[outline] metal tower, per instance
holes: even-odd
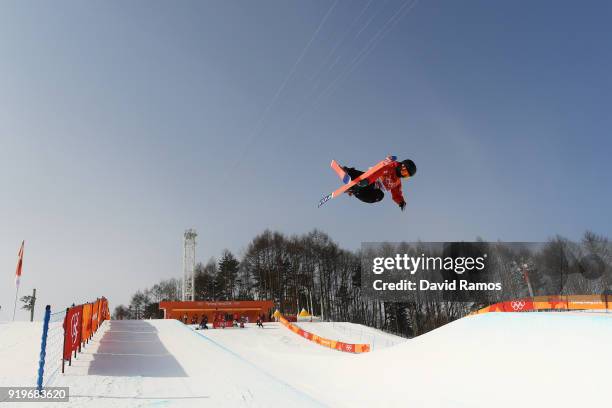
[[[182,297],[183,301],[195,301],[194,280],[195,258],[196,240],[197,234],[194,229],[187,229],[184,234],[183,251],[184,249],[183,260],[183,274]]]

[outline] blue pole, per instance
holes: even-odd
[[[41,347],[39,364],[37,382],[37,388],[40,392],[42,389],[43,383],[44,363],[45,365],[46,349],[47,339],[49,324],[51,312],[50,305],[46,305],[45,312],[43,324],[43,328],[41,342]]]

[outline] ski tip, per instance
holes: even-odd
[[[323,197],[319,202],[317,208],[319,208],[328,201],[332,198],[333,198],[333,193]]]

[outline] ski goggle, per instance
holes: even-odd
[[[401,169],[400,167],[400,172],[402,177],[406,178],[410,176],[409,172],[406,166],[402,164]]]

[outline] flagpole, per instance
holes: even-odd
[[[16,311],[16,305],[18,296],[18,292],[20,284],[20,279],[22,270],[23,262],[23,253],[25,240],[23,240],[18,254],[18,260],[15,277],[16,291],[15,296],[13,316],[13,320],[14,322]]]
[[[16,309],[16,304],[18,295],[19,285],[17,285],[16,290],[14,305],[13,318],[12,320],[14,321],[15,317]]]

